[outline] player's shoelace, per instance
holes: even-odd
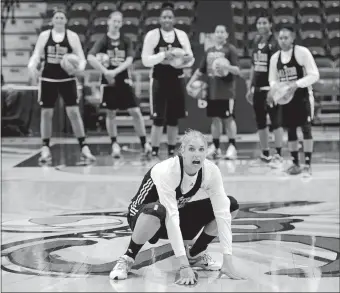
[[[214,263],[214,261],[210,255],[206,253],[205,254],[201,256],[201,260],[205,263],[203,264],[209,265],[210,263]]]
[[[128,267],[128,262],[125,258],[121,257],[117,260],[117,269],[120,270],[126,271]]]

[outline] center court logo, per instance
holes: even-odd
[[[115,263],[114,259],[110,260],[108,248],[114,250],[120,247],[126,247],[131,231],[128,226],[125,212],[92,212],[88,213],[75,213],[43,218],[31,219],[25,222],[11,221],[3,223],[2,232],[8,235],[14,233],[22,236],[22,240],[6,243],[1,246],[3,264],[2,269],[12,273],[44,276],[65,277],[76,277],[88,275],[108,275]],[[233,243],[240,247],[240,254],[247,253],[255,258],[259,264],[267,263],[272,256],[267,253],[261,254],[261,250],[276,251],[284,263],[293,256],[301,262],[307,262],[311,260],[318,265],[317,269],[322,277],[340,277],[339,266],[339,236],[335,233],[329,231],[329,236],[309,236],[313,235],[325,235],[322,223],[327,223],[326,227],[332,226],[336,230],[338,218],[331,219],[328,215],[322,215],[322,203],[316,202],[295,201],[291,202],[260,203],[242,204],[237,218],[233,223]],[[161,246],[143,251],[137,257],[134,269],[138,269],[174,255],[170,244]],[[289,276],[303,278],[309,276],[303,268],[291,267],[278,264],[265,274]],[[318,224],[312,234],[308,225],[312,217],[317,217]],[[43,233],[43,237],[28,239],[24,236],[34,232]],[[277,213],[276,210],[293,211],[284,213]],[[313,216],[305,211],[309,210],[313,211]],[[96,255],[105,253],[105,258]],[[107,258],[107,262],[100,261]],[[320,211],[317,215],[318,207]]]

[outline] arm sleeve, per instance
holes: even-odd
[[[230,64],[233,66],[235,66],[239,67],[239,60],[237,50],[235,46],[231,45],[230,48]]]
[[[144,40],[143,44],[142,55],[142,62],[144,66],[148,67],[152,67],[157,64],[161,63],[165,58],[165,54],[164,52],[160,52],[156,54],[154,54],[154,50],[158,42],[159,38],[158,34],[158,30],[152,30],[147,33]]]
[[[203,74],[207,74],[207,53],[205,53],[200,63],[200,65],[198,69],[199,69],[199,73],[200,72]]]
[[[193,52],[192,50],[190,41],[188,36],[186,32],[182,31],[178,31],[178,35],[179,41],[181,44],[183,48],[183,49],[186,53],[188,55],[192,57],[195,57],[193,56]],[[190,67],[194,64],[195,60],[194,58],[190,63],[186,64],[186,67]]]
[[[184,245],[183,238],[180,227],[179,214],[177,203],[175,190],[178,185],[180,180],[178,180],[176,174],[174,174],[168,170],[161,170],[161,166],[157,166],[152,171],[152,175],[159,197],[160,203],[165,207],[166,211],[166,217],[165,222],[169,239],[173,249],[176,257],[186,255],[186,251]]]
[[[304,47],[297,47],[298,50],[295,51],[296,57],[298,63],[305,68],[306,76],[298,80],[297,81],[296,83],[299,88],[304,88],[308,87],[312,85],[319,80],[320,77],[318,69],[316,64],[314,58],[311,53],[310,50]]]
[[[80,63],[79,68],[81,71],[85,69],[87,61],[86,60],[82,46],[79,36],[74,32],[70,32],[72,46],[74,53],[81,59]]]
[[[272,56],[270,60],[269,73],[268,78],[269,84],[271,87],[275,85],[279,80],[277,68],[278,55],[279,56],[278,52]]]
[[[232,254],[232,237],[231,222],[230,205],[230,201],[226,194],[224,189],[222,177],[219,168],[215,165],[211,165],[210,178],[207,191],[211,201],[214,213],[218,228],[218,233],[220,242],[222,249],[223,254]]]
[[[136,54],[135,52],[134,45],[131,39],[127,38],[126,37],[127,51],[127,57],[130,57],[135,58],[135,54]]]
[[[40,60],[41,55],[43,54],[44,48],[47,42],[49,34],[49,31],[43,31],[39,36],[37,42],[35,46],[34,51],[29,61],[28,66],[29,67],[34,67],[36,68]]]
[[[106,45],[105,36],[103,36],[103,37],[96,41],[90,50],[88,54],[88,55],[92,55],[96,56],[96,54],[103,52],[104,49]]]

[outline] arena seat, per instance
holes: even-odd
[[[140,23],[138,18],[124,18],[123,22],[122,31],[123,33],[128,34],[132,34],[137,35],[139,30],[139,27]]]
[[[335,0],[325,0],[327,1],[322,1],[322,2],[324,6],[325,14],[327,18],[332,15],[335,15],[339,17],[340,12],[340,8],[339,1]]]
[[[312,16],[314,17],[306,16],[301,16],[300,21],[300,27],[302,31],[322,31],[324,26],[322,23],[321,17],[319,16]]]
[[[340,24],[340,19],[339,15],[329,15],[331,16],[327,16],[326,21],[326,27],[328,31],[337,30],[339,30]]]
[[[326,54],[326,52],[324,46],[320,47],[322,46],[312,46],[308,48],[314,56],[325,56]]]
[[[257,16],[260,12],[265,11],[267,11],[269,8],[269,1],[258,1],[254,0],[256,1],[246,1],[246,2],[248,9],[248,16]]]
[[[61,9],[65,11],[67,11],[67,4],[66,6],[65,2],[54,1],[52,2],[48,2],[47,5],[46,13],[43,15],[47,18],[51,18],[53,16],[53,12],[57,9]]]
[[[297,1],[298,7],[299,7],[298,12],[301,15],[305,16],[309,16],[313,17],[315,15],[320,15],[322,14],[322,10],[321,10],[319,1],[312,1],[308,0],[310,1]]]
[[[140,2],[134,1],[124,1],[120,9],[124,16],[125,17],[130,17],[139,18],[141,17],[142,9],[142,5]]]
[[[88,3],[76,3],[72,5],[69,11],[68,16],[70,18],[86,18],[88,19],[92,10],[92,6]]]
[[[115,3],[109,2],[100,2],[96,7],[96,9],[92,11],[98,19],[98,17],[108,17],[113,11],[117,10],[117,6]]]
[[[233,18],[234,24],[234,28],[236,32],[245,32],[246,30],[247,25],[246,24],[244,20],[243,15],[242,17],[238,16],[234,16]]]
[[[337,69],[338,68],[340,67],[340,58],[338,58],[334,61],[334,65]]]
[[[274,25],[273,24],[274,28],[273,28],[275,32],[279,31],[282,27],[283,26],[289,24],[293,25],[295,24],[295,20],[294,16],[278,16],[273,19]]]
[[[192,1],[178,1],[174,2],[174,8],[176,17],[192,17],[194,14],[195,3]]]
[[[92,27],[93,27],[94,34],[95,33],[106,33],[107,31],[107,18],[101,17],[99,18],[94,19]]]
[[[273,9],[272,8],[273,15],[279,16],[294,15],[295,15],[295,12],[294,5],[293,1],[271,1],[272,5]]]
[[[242,1],[232,1],[231,8],[232,6],[233,15],[235,16],[244,17],[245,13],[245,9],[244,2]]]
[[[159,17],[148,17],[145,21],[145,28],[146,32],[147,32],[155,28],[159,27]]]
[[[340,30],[338,31],[332,31],[328,33],[328,39],[329,45],[331,48],[336,46],[339,45],[340,45]]]
[[[85,34],[88,28],[88,23],[89,25],[88,19],[84,18],[73,18],[75,19],[70,19],[70,21],[68,23],[68,29],[69,29],[79,34]]]
[[[154,1],[150,2],[147,2],[146,9],[146,13],[147,17],[159,17],[161,10],[161,9],[163,2],[159,1]]]
[[[176,21],[177,19],[175,26],[176,28],[184,31],[189,34],[191,29],[192,22],[192,18],[190,17],[176,17]]]
[[[340,46],[338,45],[336,45],[330,48],[331,54],[334,58],[338,58],[340,55]]]
[[[317,57],[319,56],[315,57],[315,61],[317,66],[319,69],[322,68],[333,68],[333,61],[328,57]]]

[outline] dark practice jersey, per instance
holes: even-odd
[[[130,208],[135,211],[138,210],[139,206],[143,204],[146,204],[159,201],[159,196],[156,187],[153,182],[151,175],[152,167],[145,176],[141,185],[142,187],[140,191],[135,196],[131,201]],[[181,186],[184,174],[183,163],[183,158],[180,156],[178,156],[180,165],[181,178],[178,186],[176,189],[176,197],[178,208],[183,208],[191,199],[197,192],[201,188],[202,182],[202,169],[199,170],[197,178],[195,183],[193,187],[184,195],[181,190]]]
[[[299,80],[305,76],[304,70],[303,66],[299,65],[295,57],[295,45],[293,48],[292,56],[289,62],[285,64],[282,63],[281,58],[281,51],[278,58],[277,66],[278,74],[280,82],[293,81]],[[309,99],[309,94],[308,87],[304,88],[298,88],[295,93],[293,99],[297,98],[300,99]]]
[[[279,50],[279,46],[277,41],[274,36],[275,35],[270,35],[266,42],[262,42],[262,38],[259,34],[254,40],[252,48],[252,62],[254,70],[254,74],[252,82],[252,86],[259,87],[269,86],[268,78],[269,70],[270,58],[275,52]]]
[[[62,59],[65,54],[72,53],[73,50],[68,39],[67,32],[65,32],[64,39],[60,42],[55,42],[52,37],[52,30],[50,31],[49,37],[44,48],[44,67],[42,73],[42,78],[54,79],[55,80],[60,80],[72,78],[60,65]]]
[[[227,76],[223,77],[214,76],[213,72],[212,67],[213,62],[217,59],[223,57],[229,60],[230,64],[234,66],[239,66],[239,62],[236,48],[231,44],[226,43],[222,47],[218,48],[215,46],[211,47],[207,50],[203,59],[200,66],[200,72],[207,75],[208,79],[208,100],[227,100],[235,98],[235,90],[236,88],[234,75],[230,73]]]
[[[109,65],[108,69],[114,69],[118,67],[129,57],[135,57],[135,53],[132,42],[129,38],[121,34],[119,38],[115,39],[111,38],[107,35],[105,35],[95,43],[89,52],[89,55],[95,55],[99,53],[106,53],[109,57]],[[126,69],[120,73],[116,76],[115,80],[119,82],[130,78],[129,69]],[[104,76],[103,79],[103,83],[106,84],[108,83]]]
[[[168,60],[165,59],[163,62],[154,66],[153,69],[152,77],[155,79],[160,80],[164,79],[168,80],[172,78],[177,78],[177,77],[182,75],[183,74],[183,70],[181,69],[177,69],[170,65],[169,64]],[[167,43],[164,39],[160,28],[159,30],[160,36],[159,41],[157,45],[154,50],[155,55],[156,54],[160,52],[164,52],[172,48],[183,48],[178,38],[176,31],[174,29],[175,36],[175,40],[171,43]]]

